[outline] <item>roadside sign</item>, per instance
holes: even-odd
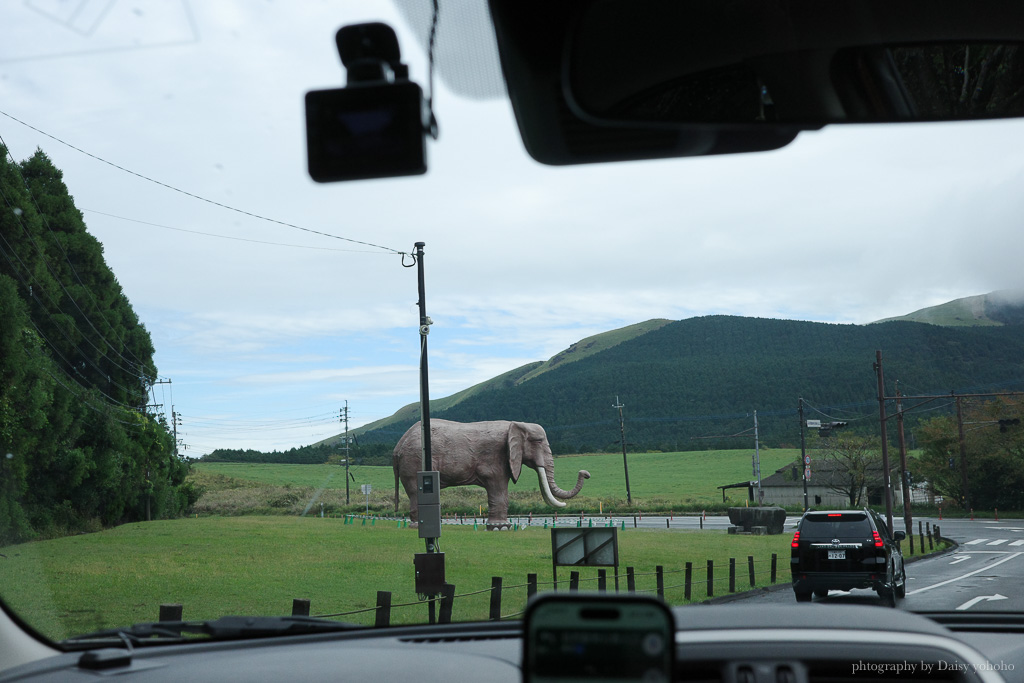
[[[362,484],[361,487],[361,492],[365,495],[369,495],[367,494],[371,493],[372,488],[370,484]]]
[[[804,457],[804,461],[805,465],[809,466],[811,462],[810,456],[808,455]]]
[[[816,429],[821,428],[821,421],[817,419],[807,419],[806,424],[807,428],[812,429]]]
[[[804,474],[804,478],[808,481],[811,477],[811,471],[810,467],[805,467]]]

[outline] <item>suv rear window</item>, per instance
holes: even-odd
[[[853,512],[849,513],[829,514],[824,513],[805,516],[800,527],[800,539],[817,540],[823,539],[830,540],[836,538],[860,538],[871,537],[872,527],[865,512]]]

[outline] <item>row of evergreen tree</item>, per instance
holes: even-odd
[[[100,243],[89,234],[59,171],[41,150],[21,163],[12,162],[5,148],[0,147],[0,358],[0,545],[119,523],[180,514],[194,502],[198,493],[185,483],[189,463],[175,454],[175,445],[163,418],[146,412],[149,388],[157,378],[152,340],[104,260]]]

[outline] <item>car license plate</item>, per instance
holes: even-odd
[[[828,560],[846,560],[845,550],[829,550],[828,553]]]

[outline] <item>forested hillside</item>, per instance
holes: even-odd
[[[757,410],[761,443],[776,447],[799,446],[798,398],[804,397],[808,407],[805,417],[849,421],[851,430],[877,432],[877,384],[873,367],[876,349],[882,350],[888,394],[894,393],[897,379],[904,394],[943,393],[1024,387],[1024,327],[946,327],[910,322],[847,325],[721,316],[709,316],[674,322],[570,364],[562,365],[527,381],[482,392],[448,409],[432,410],[432,417],[464,421],[509,419],[542,423],[557,453],[616,449],[620,438],[618,414],[612,406],[617,395],[624,405],[626,440],[635,448],[678,450],[753,446],[753,412]],[[362,434],[362,441],[395,442],[413,419]],[[907,424],[913,427],[917,416],[910,413]]]
[[[189,466],[175,455],[173,439],[162,420],[145,413],[149,388],[157,377],[151,339],[103,258],[101,244],[89,234],[59,171],[41,150],[20,164],[12,163],[5,148],[0,147],[0,191],[4,200],[0,210],[0,545],[41,535],[53,535],[126,521],[176,515],[193,503],[196,493],[183,483]]]

